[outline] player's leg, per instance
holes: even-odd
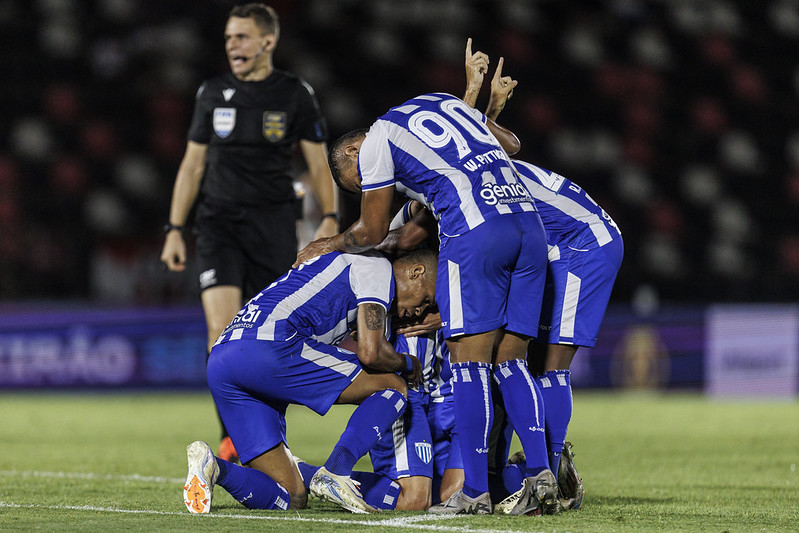
[[[246,464],[255,461],[253,468],[245,468],[224,460],[215,458],[209,446],[200,441],[191,444],[187,450],[189,470],[184,491],[184,500],[191,513],[206,513],[210,511],[214,484],[222,486],[238,501],[249,508],[274,509],[300,508],[305,506],[306,496],[299,473],[285,448],[285,402],[270,404],[255,398],[241,383],[247,376],[262,374],[257,361],[271,362],[271,358],[257,357],[259,351],[266,343],[229,342],[215,347],[209,360],[207,371],[209,388],[223,420],[240,446],[241,458]]]
[[[349,475],[357,485],[364,501],[373,508],[381,510],[392,510],[396,508],[401,489],[400,485],[390,477],[372,472],[360,471],[354,471]],[[321,466],[308,464],[300,458],[294,457],[303,479],[306,490],[310,492],[311,481]]]
[[[444,335],[447,339],[453,378],[452,390],[456,423],[461,441],[464,476],[464,486],[451,499],[429,509],[435,513],[491,513],[491,505],[489,493],[487,452],[489,430],[492,424],[493,410],[490,380],[492,356],[499,329],[506,321],[505,314],[512,267],[518,255],[521,242],[521,232],[514,215],[492,217],[476,228],[459,237],[442,239],[439,257],[436,301],[441,314]]]
[[[364,372],[359,372],[345,389],[340,392],[335,403],[359,404],[351,416],[345,429],[324,465],[317,470],[310,482],[311,493],[316,497],[329,501],[355,513],[370,513],[378,510],[365,502],[358,485],[351,477],[355,463],[368,452],[391,427],[393,423],[404,411],[406,407],[407,386],[402,378],[395,374],[371,374]],[[357,356],[353,353],[330,347],[342,357],[349,357],[357,361]]]
[[[513,514],[550,514],[558,512],[557,483],[553,473],[549,468],[545,429],[545,409],[541,394],[527,367],[526,358],[529,339],[538,332],[539,316],[546,278],[547,260],[546,237],[539,216],[530,213],[518,218],[524,227],[519,255],[511,275],[511,279],[507,302],[507,324],[497,346],[494,375],[503,398],[503,404],[509,421],[519,437],[526,456],[524,485],[517,494],[520,500],[508,509],[501,501],[498,511]]]
[[[203,202],[198,206],[195,223],[195,231],[197,238],[197,264],[200,272],[199,279],[200,296],[207,327],[207,358],[217,338],[242,306],[242,290],[246,268],[246,257],[238,241],[237,234],[239,225],[235,218],[237,213],[211,202]],[[226,429],[220,418],[221,434],[218,454],[225,459],[233,461],[239,459]]]
[[[207,357],[218,337],[240,309],[242,304],[242,292],[239,287],[230,285],[216,285],[202,291],[201,298],[207,329]],[[217,455],[227,461],[236,462],[239,458],[226,428],[220,417],[221,437]]]
[[[497,333],[497,329],[489,332],[462,336],[446,340],[450,353],[450,365],[453,376],[453,399],[455,422],[460,437],[464,475],[464,481],[461,493],[471,502],[475,502],[472,507],[478,512],[490,512],[487,452],[489,431],[493,418],[490,377],[491,373],[491,357]],[[442,507],[447,502],[442,501]]]
[[[374,473],[380,474],[396,481],[402,489],[392,508],[399,510],[425,510],[430,507],[432,499],[432,485],[434,453],[431,432],[427,419],[427,408],[429,397],[426,393],[408,389],[408,404],[404,414],[395,421],[388,432],[384,433],[379,442],[369,451]],[[364,493],[364,499],[369,501]],[[362,484],[362,491],[366,491]]]

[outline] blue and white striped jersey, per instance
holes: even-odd
[[[622,234],[613,220],[581,187],[562,176],[556,173],[523,161],[513,160],[513,164],[519,173],[522,181],[534,199],[545,229],[550,252],[552,247],[569,247],[576,250],[586,250],[603,246]]]
[[[388,310],[394,297],[394,283],[392,267],[390,261],[377,252],[358,254],[348,254],[332,252],[305,262],[268,286],[245,305],[219,337],[216,344],[238,339],[286,341],[297,335],[313,338],[326,344],[337,345],[357,323],[357,306],[367,302],[375,302]]]
[[[423,379],[420,391],[430,394],[433,401],[443,401],[444,397],[451,395],[452,391],[451,379],[452,375],[449,362],[449,353],[441,329],[425,336],[409,337],[402,335],[396,335],[393,342],[395,350],[399,353],[407,353],[418,358],[422,366]]]
[[[536,210],[533,201],[514,173],[508,157],[486,125],[486,117],[454,96],[442,93],[420,95],[390,110],[372,125],[360,149],[358,166],[363,192],[394,185],[397,191],[421,202],[430,210],[438,221],[440,235],[449,237],[460,235],[476,227],[488,218],[502,214]]]

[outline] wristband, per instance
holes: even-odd
[[[337,213],[334,213],[330,212],[332,213],[327,213],[322,215],[321,219],[325,219],[326,218],[331,217],[335,219],[337,223],[340,223],[341,218],[340,217]]]
[[[413,360],[410,355],[406,354],[403,354],[405,358],[406,367],[405,369],[405,373],[410,375],[413,371],[414,366],[413,364]]]
[[[184,227],[185,226],[176,225],[171,223],[167,223],[163,228],[164,233],[168,233],[173,230],[177,230],[181,232],[182,234]]]

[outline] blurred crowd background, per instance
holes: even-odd
[[[625,238],[625,256],[612,301],[645,309],[661,303],[794,301],[799,295],[799,1],[709,0],[570,2],[551,0],[281,0],[269,3],[279,12],[282,28],[274,65],[301,75],[313,86],[329,124],[331,140],[356,127],[366,127],[391,107],[423,92],[444,91],[462,96],[466,37],[495,62],[504,55],[506,72],[520,83],[499,121],[516,132],[524,144],[519,157],[563,174],[584,187],[617,221]],[[228,70],[221,37],[232,0],[0,0],[3,73],[0,95],[0,301],[78,301],[134,305],[167,305],[197,302],[196,274],[164,273],[159,258],[174,177],[184,149],[196,89],[203,79]],[[356,199],[341,198],[345,224],[357,218]],[[307,201],[306,216],[312,224],[319,211]],[[477,105],[487,103],[487,86]]]

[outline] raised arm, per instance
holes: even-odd
[[[474,107],[484,80],[484,76],[488,71],[489,59],[486,53],[478,52],[472,53],[472,39],[468,37],[465,52],[465,64],[467,85],[463,99],[469,106]]]

